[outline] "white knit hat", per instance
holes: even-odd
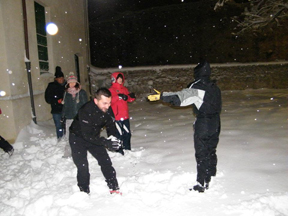
[[[77,77],[76,77],[72,71],[71,73],[70,71],[69,76],[67,79],[67,83],[69,83],[73,82],[78,83]]]

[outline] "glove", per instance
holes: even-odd
[[[157,93],[155,94],[150,95],[147,97],[149,101],[156,101],[160,100],[160,98],[161,92],[160,92],[155,89],[153,90]]]
[[[60,120],[60,121],[63,125],[66,121],[66,119],[63,115]]]
[[[131,98],[135,98],[136,100],[136,97],[134,93],[130,93],[129,95]]]
[[[60,104],[61,104],[63,99],[59,99],[56,101]]]
[[[110,136],[106,139],[104,144],[107,149],[113,151],[115,151],[119,149],[122,145],[122,141],[118,139],[114,136],[110,135],[112,136]]]
[[[127,95],[123,94],[118,94],[120,100],[121,99],[125,101],[127,101],[128,97]]]

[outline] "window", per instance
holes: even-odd
[[[35,13],[36,27],[37,42],[38,50],[38,54],[40,70],[40,74],[43,74],[49,72],[48,50],[47,43],[47,38],[45,26],[46,26],[45,17],[45,8],[41,5],[36,2],[34,2]]]
[[[77,76],[78,82],[80,82],[81,84],[80,77],[80,73],[79,62],[79,58],[77,54],[74,55],[75,63],[75,68]]]

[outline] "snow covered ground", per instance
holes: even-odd
[[[117,153],[109,152],[116,170],[123,195],[110,195],[106,184],[95,159],[89,154],[90,172],[91,176],[90,195],[79,191],[76,181],[76,168],[71,159],[62,159],[64,144],[56,143],[53,121],[41,122],[37,125],[31,124],[21,131],[14,146],[15,150],[14,155],[10,158],[4,152],[0,152],[1,169],[0,180],[0,216],[7,216],[90,216],[94,215],[107,216],[116,215],[159,216],[184,216],[188,215],[203,216],[243,215],[276,216],[288,215],[288,183],[287,179],[288,169],[288,111],[288,90],[278,90],[263,89],[259,90],[231,91],[222,91],[223,103],[223,111],[221,115],[222,127],[218,149],[218,175],[213,179],[209,190],[202,194],[188,189],[195,184],[196,174],[196,166],[194,154],[192,124],[194,120],[191,107],[183,108],[174,108],[160,102],[152,103],[140,98],[130,105],[131,127],[133,131],[132,144],[133,150],[126,153],[124,157]]]

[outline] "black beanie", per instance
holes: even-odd
[[[116,78],[117,81],[118,78],[122,78],[123,81],[123,76],[120,72]]]
[[[64,75],[62,71],[60,66],[56,66],[55,77],[56,78],[64,77]]]

